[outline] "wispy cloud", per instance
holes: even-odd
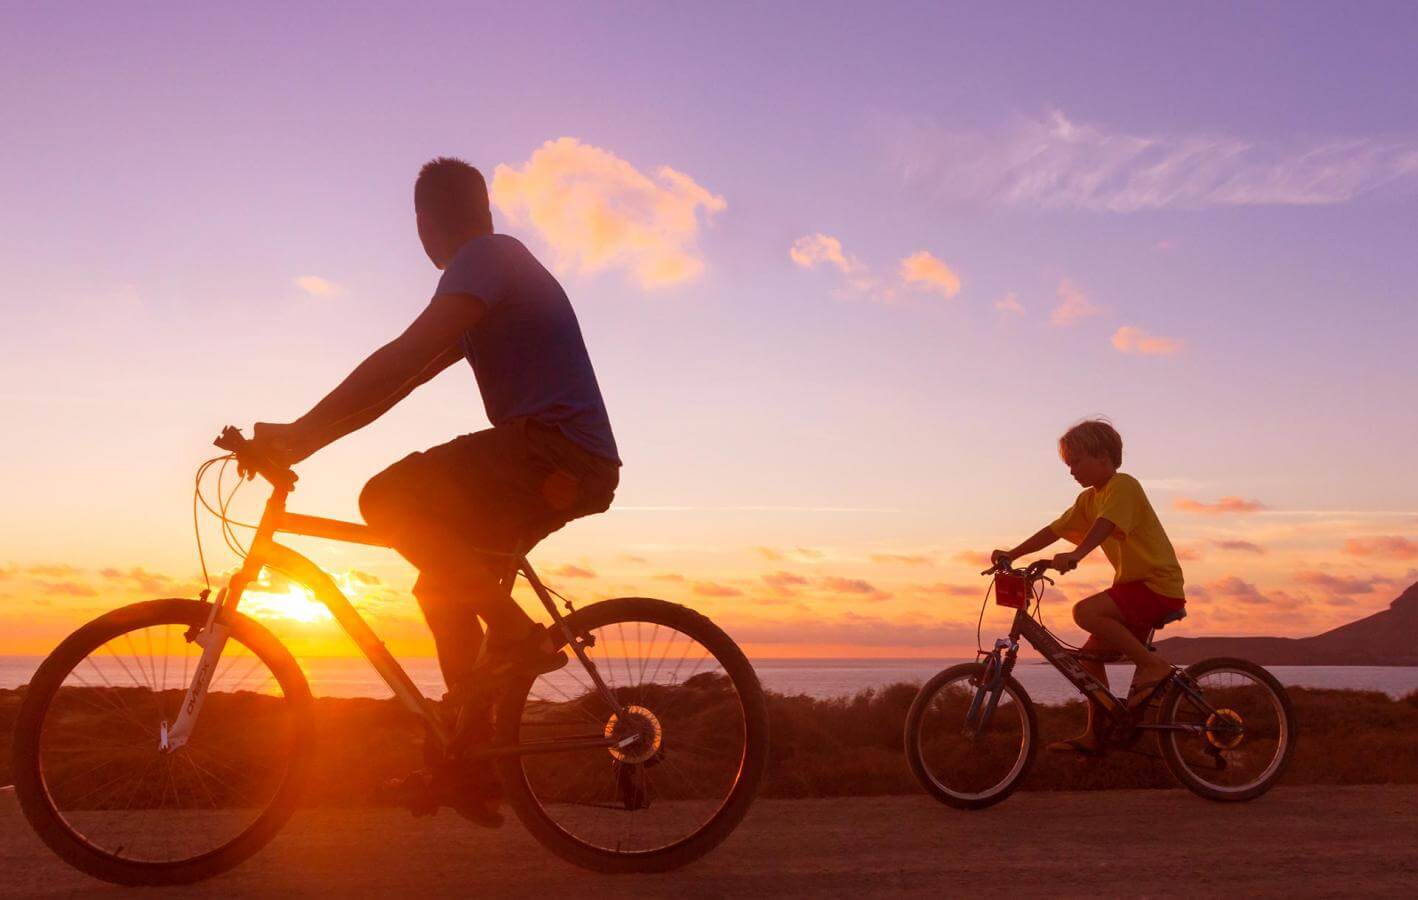
[[[551,574],[559,577],[572,578],[592,579],[597,577],[595,572],[588,568],[569,563],[549,570]]]
[[[1256,500],[1232,496],[1225,496],[1215,502],[1209,503],[1189,498],[1177,498],[1174,503],[1175,509],[1185,512],[1216,515],[1234,513],[1254,513],[1265,509],[1265,505]]]
[[[543,143],[521,167],[497,165],[491,185],[492,202],[513,221],[529,223],[551,247],[558,267],[590,275],[612,268],[627,271],[643,289],[658,289],[697,279],[706,266],[695,245],[702,221],[726,208],[726,200],[698,184],[691,176],[662,165],[648,175],[611,152],[567,137]]]
[[[832,576],[828,576],[818,580],[818,585],[823,589],[831,593],[852,595],[872,600],[885,600],[891,595],[862,579]]]
[[[713,582],[695,582],[692,587],[693,593],[702,596],[720,598],[735,597],[743,595],[743,591],[734,587]]]
[[[1384,184],[1418,180],[1418,142],[1346,137],[1317,141],[1256,142],[1242,137],[1219,134],[1136,134],[1073,121],[1059,110],[1038,118],[1019,118],[1007,126],[983,132],[917,126],[902,132],[896,146],[897,161],[911,182],[932,186],[945,200],[1047,209],[1076,209],[1122,213],[1158,209],[1198,209],[1258,205],[1320,205],[1342,203]]]
[[[310,296],[325,298],[339,296],[344,290],[342,286],[322,277],[311,275],[294,278],[294,284]]]
[[[1023,315],[1024,309],[1015,293],[1010,293],[994,301],[994,308],[1005,315]]]
[[[951,298],[957,295],[961,288],[961,281],[958,275],[943,261],[926,250],[920,250],[901,260],[900,267],[900,277],[905,284],[916,289],[937,293],[946,298]]]
[[[922,554],[911,554],[878,552],[869,554],[869,559],[873,562],[887,564],[899,564],[915,566],[931,565],[932,557]]]
[[[848,257],[844,251],[841,241],[835,237],[819,232],[801,237],[794,243],[789,252],[790,259],[801,268],[812,269],[820,265],[829,265],[848,275],[864,268],[855,257]]]
[[[1124,326],[1117,329],[1111,340],[1112,346],[1120,352],[1135,355],[1153,355],[1170,356],[1180,352],[1184,345],[1181,340],[1162,336],[1152,335],[1135,326]]]
[[[1389,535],[1363,538],[1352,538],[1345,541],[1344,550],[1346,554],[1363,557],[1383,557],[1406,560],[1418,558],[1418,541],[1402,536]]]
[[[1217,548],[1228,551],[1243,552],[1261,555],[1266,553],[1265,548],[1253,542],[1239,539],[1218,539],[1211,542]]]
[[[1053,325],[1064,325],[1071,324],[1077,320],[1095,315],[1103,311],[1088,296],[1085,292],[1068,278],[1062,278],[1056,291],[1060,303],[1052,312],[1050,320]]]

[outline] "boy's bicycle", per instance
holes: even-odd
[[[909,710],[903,738],[911,771],[924,788],[942,802],[961,809],[980,809],[1004,800],[1022,783],[1034,760],[1038,741],[1037,713],[1025,689],[1012,677],[1021,636],[1082,693],[1103,707],[1108,722],[1100,732],[1104,749],[1131,748],[1145,732],[1155,732],[1162,759],[1175,779],[1201,797],[1222,801],[1244,801],[1262,795],[1280,778],[1292,754],[1296,737],[1295,716],[1286,690],[1266,669],[1242,659],[1212,658],[1175,671],[1152,691],[1150,701],[1132,712],[1079,664],[1077,656],[1054,638],[1037,616],[1048,564],[1040,560],[1025,569],[1014,569],[1006,559],[981,574],[995,576],[996,602],[1017,609],[1010,632],[975,662],[957,665],[938,673],[922,687]]]
[[[485,697],[494,712],[490,732],[470,741],[416,686],[327,572],[274,539],[278,531],[384,547],[366,526],[285,511],[295,474],[260,457],[235,428],[226,428],[216,444],[230,454],[211,460],[198,472],[196,499],[221,518],[224,536],[235,541],[219,472],[216,510],[201,496],[202,475],[215,462],[260,474],[274,487],[243,563],[214,600],[164,599],[132,604],[99,617],[72,634],[42,663],[27,689],[15,724],[13,773],[21,808],[42,839],[65,861],[98,878],[126,885],[194,882],[232,868],[265,846],[292,815],[311,760],[313,702],[307,680],[295,659],[265,627],[237,610],[243,594],[268,566],[309,589],[357,644],[402,705],[423,721],[429,760],[495,782],[521,821],[539,842],[570,862],[603,872],[661,871],[686,864],[717,846],[748,812],[767,762],[768,724],[764,697],[752,665],[729,637],[705,617],[678,604],[640,597],[611,599],[563,613],[524,557],[515,564],[550,615],[553,642],[576,658],[559,672],[505,679]]]

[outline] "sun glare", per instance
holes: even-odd
[[[240,605],[241,611],[258,618],[279,618],[304,623],[328,622],[332,617],[327,608],[316,600],[311,592],[302,586],[292,584],[287,586],[283,590],[271,591],[249,588],[242,596]]]

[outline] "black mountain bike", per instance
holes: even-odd
[[[326,572],[273,538],[279,531],[384,547],[366,526],[285,511],[295,474],[258,457],[236,429],[227,428],[216,444],[231,454],[208,461],[198,473],[196,499],[221,518],[224,536],[234,541],[219,469],[216,510],[201,495],[203,473],[216,462],[261,475],[274,486],[249,548],[234,543],[245,562],[214,600],[160,599],[119,608],[82,626],[43,662],[27,689],[15,726],[13,771],[18,799],[36,833],[65,861],[93,876],[121,884],[185,884],[223,872],[254,854],[282,828],[296,807],[313,740],[311,692],[299,664],[264,626],[237,611],[243,593],[267,565],[312,591],[365,654],[401,704],[424,721],[433,760],[481,776],[491,767],[516,815],[539,842],[570,862],[602,872],[662,871],[689,863],[718,845],[739,824],[753,800],[767,761],[768,725],[765,700],[754,670],[736,644],[709,619],[683,606],[650,598],[617,598],[562,612],[524,557],[515,564],[551,617],[553,642],[575,658],[559,672],[504,681],[493,694],[493,733],[469,746],[417,687]]]
[[[981,809],[1004,800],[1019,786],[1034,762],[1039,736],[1034,703],[1012,674],[1022,637],[1082,693],[1100,704],[1108,717],[1108,727],[1101,732],[1104,750],[1132,747],[1145,732],[1154,732],[1165,766],[1180,783],[1205,799],[1242,802],[1262,795],[1281,777],[1295,748],[1296,726],[1292,704],[1283,686],[1264,668],[1242,659],[1214,658],[1172,672],[1139,710],[1131,711],[1080,665],[1076,654],[1063,646],[1037,618],[1048,563],[1038,561],[1025,569],[1013,569],[1006,559],[981,574],[995,576],[997,602],[1017,608],[1010,633],[972,663],[960,664],[938,673],[921,688],[908,713],[904,736],[905,752],[912,772],[923,787],[941,802],[962,809]],[[1002,599],[1001,583],[1019,585]]]

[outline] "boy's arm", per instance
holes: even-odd
[[[1118,528],[1114,523],[1100,516],[1094,523],[1082,540],[1073,550],[1058,554],[1053,559],[1053,565],[1060,573],[1069,571],[1076,567],[1079,561],[1085,557],[1095,549]]]
[[[1046,526],[1040,530],[1010,551],[996,550],[991,554],[992,563],[998,562],[999,558],[1007,558],[1011,560],[1040,551],[1059,540],[1059,536],[1053,531],[1051,526]]]

